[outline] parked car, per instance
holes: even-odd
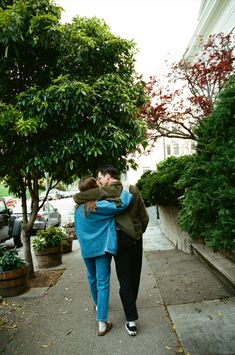
[[[15,206],[17,203],[17,199],[11,196],[7,196],[3,197],[8,208],[15,207]]]
[[[36,234],[37,230],[42,230],[46,229],[49,225],[58,226],[60,226],[61,222],[61,215],[58,211],[58,209],[53,206],[49,203],[46,202],[40,210],[39,210],[33,225],[33,234]],[[18,204],[14,209],[12,214],[13,218],[14,216],[19,220],[20,220],[22,224],[22,209],[21,204]],[[30,206],[27,207],[30,208]]]
[[[54,200],[59,199],[63,196],[61,196],[61,191],[57,189],[51,189],[48,194],[47,199],[50,200]],[[47,191],[42,192],[39,196],[39,200],[41,201],[44,200]]]
[[[22,220],[23,222],[22,214],[22,210],[21,203],[19,203],[14,207],[12,212],[9,208],[8,210],[5,200],[2,198],[0,198],[0,242],[4,242],[9,239],[13,238],[15,246],[19,247],[22,246],[21,238],[22,226]],[[33,226],[32,235],[36,234],[37,230],[44,230],[50,225],[60,226],[61,222],[61,216],[57,209],[49,203],[45,203],[43,207],[39,211]],[[49,219],[48,216],[48,209],[49,211]]]
[[[69,195],[67,191],[60,191],[61,198],[65,198],[69,197]]]
[[[68,190],[67,193],[67,197],[72,197],[77,193],[79,192],[78,188],[77,190]]]
[[[0,242],[4,242],[9,239],[13,238],[15,246],[19,247],[22,246],[21,239],[21,231],[22,227],[21,226],[21,222],[14,217],[12,216],[12,212],[8,209],[5,201],[4,198],[0,198]]]
[[[62,198],[69,198],[73,197],[73,195],[77,193],[78,192],[79,192],[78,190],[74,191],[75,190],[67,190],[65,191],[60,191],[61,197]]]
[[[58,209],[53,206],[49,203],[45,203],[42,208],[39,212],[43,217],[46,221],[47,226],[60,226],[61,224],[61,215],[58,210]],[[48,213],[48,209],[49,211],[49,216]]]

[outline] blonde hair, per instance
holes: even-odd
[[[81,178],[78,186],[80,191],[83,192],[90,189],[95,188],[99,187],[98,186],[96,179],[90,176],[86,176],[86,177]],[[89,210],[91,212],[95,212],[96,208],[96,200],[92,200],[87,202],[84,204],[84,210],[83,210],[85,217],[87,214],[87,210]]]

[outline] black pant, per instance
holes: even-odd
[[[123,232],[119,230],[117,231],[118,241],[118,251],[117,256],[114,257],[115,261],[116,271],[119,282],[120,288],[119,292],[122,303],[127,321],[133,321],[138,319],[138,314],[136,306],[136,302],[138,294],[140,279],[141,270],[142,264],[143,244],[142,239],[136,240],[132,238]]]

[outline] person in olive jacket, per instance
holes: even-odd
[[[117,251],[117,234],[114,217],[127,208],[133,197],[130,193],[124,190],[116,201],[98,200],[100,201],[92,200],[78,206],[75,210],[74,220],[75,222],[75,230],[80,246],[81,252],[87,271],[87,277],[94,304],[97,310],[96,317],[99,329],[98,334],[100,336],[106,335],[112,327],[112,323],[108,321],[108,310],[109,298],[110,280],[111,266],[110,266],[112,255],[116,255]],[[80,191],[89,191],[99,186],[96,181],[92,176],[87,176],[79,180],[79,185]]]
[[[138,294],[142,264],[143,246],[143,242],[142,237],[148,225],[149,217],[141,195],[136,186],[130,185],[127,190],[135,197],[125,212],[115,217],[118,241],[118,251],[116,256],[114,257],[115,261],[116,271],[120,287],[119,292],[126,319],[125,328],[129,335],[135,336],[137,334],[136,321],[138,318],[138,313],[136,303]],[[84,203],[92,199],[99,200],[119,197],[123,189],[123,185],[118,179],[118,173],[116,168],[111,165],[106,165],[98,169],[98,179],[101,187],[83,192],[78,193],[74,195],[74,201],[78,204]]]

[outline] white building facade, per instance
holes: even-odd
[[[176,157],[193,153],[195,150],[195,142],[191,140],[174,138],[160,137],[151,149],[151,153],[145,153],[141,154],[137,153],[134,155],[132,157],[138,165],[138,170],[129,169],[125,175],[123,176],[123,180],[127,180],[127,182],[131,184],[135,184],[146,171],[156,171],[156,165],[161,161],[166,159],[171,156],[175,156]]]
[[[199,12],[198,24],[193,35],[184,55],[185,59],[193,60],[198,50],[199,38],[197,37],[202,36],[205,42],[211,34],[223,33],[227,34],[231,32],[235,26],[235,0],[202,0]]]

